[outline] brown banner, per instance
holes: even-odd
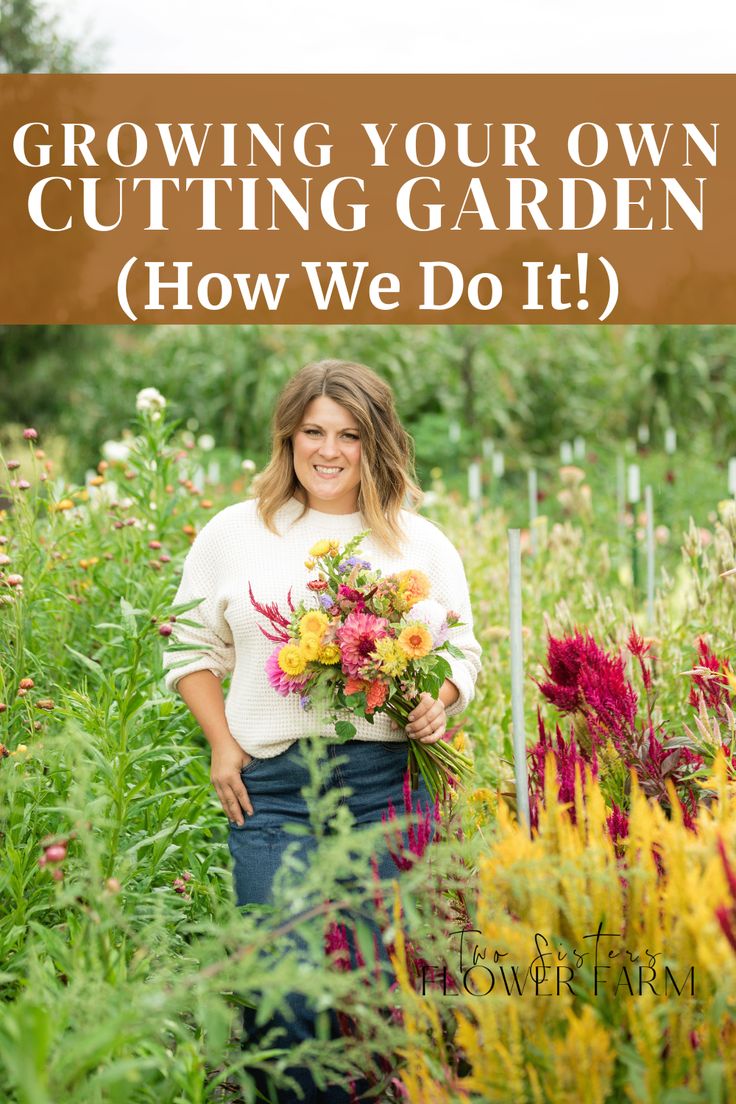
[[[736,76],[443,75],[133,76],[0,76],[0,230],[3,246],[0,274],[0,323],[229,322],[332,323],[736,322],[734,225]]]

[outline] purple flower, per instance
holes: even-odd
[[[418,798],[414,808],[409,769],[404,774],[403,789],[404,813],[408,819],[408,855],[405,846],[401,828],[396,824],[397,816],[392,800],[388,800],[388,812],[381,813],[381,819],[387,829],[386,836],[389,852],[397,868],[401,870],[409,869],[417,859],[423,856],[427,848],[435,838],[436,830],[435,825],[441,822],[439,799],[435,799],[433,806],[422,807],[422,800]],[[391,847],[390,833],[394,836],[395,848]]]
[[[309,695],[305,694],[300,696],[300,705],[303,710],[308,710],[311,706],[311,700]]]
[[[372,564],[355,556],[351,556],[342,561],[342,562],[337,569],[338,573],[343,574],[348,573],[354,566],[359,566],[366,570],[370,570]]]
[[[323,609],[328,609],[333,605],[333,600],[331,596],[327,594],[322,594],[319,598],[319,602]]]

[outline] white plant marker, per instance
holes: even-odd
[[[649,627],[653,627],[654,621],[655,571],[655,550],[652,487],[648,484],[645,488],[646,534],[647,568],[647,619]]]
[[[729,494],[736,495],[736,457],[729,458],[728,471],[728,486]]]
[[[570,466],[573,462],[573,448],[569,441],[563,441],[560,446],[560,463],[564,466]]]
[[[631,464],[628,468],[628,500],[629,504],[634,505],[640,501],[641,494],[640,481],[640,472],[638,464]]]
[[[623,550],[625,538],[626,487],[626,470],[625,461],[623,456],[618,456],[616,460],[616,484],[617,506],[617,527],[619,550]]]
[[[471,506],[476,519],[480,517],[482,504],[481,470],[480,465],[477,461],[472,461],[468,467],[468,494]]]
[[[530,547],[533,556],[537,551],[537,529],[536,522],[538,515],[538,479],[536,469],[532,468],[528,473],[529,526],[530,538]]]
[[[677,446],[677,439],[676,430],[672,427],[668,427],[665,432],[665,450],[668,455],[672,455],[676,452]]]
[[[530,823],[526,744],[524,726],[523,690],[524,674],[522,629],[520,530],[511,528],[508,532],[509,552],[509,583],[512,715],[512,733],[518,821],[530,832]]]
[[[584,461],[586,457],[586,444],[585,439],[579,435],[574,438],[573,445],[574,456],[576,461]]]

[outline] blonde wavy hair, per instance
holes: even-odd
[[[392,389],[364,364],[332,359],[308,363],[286,385],[279,396],[271,422],[272,450],[269,465],[253,480],[253,492],[257,499],[257,512],[268,529],[277,534],[273,516],[301,487],[295,472],[293,454],[293,437],[302,422],[306,408],[316,398],[325,395],[349,411],[359,425],[361,446],[359,491],[357,507],[372,535],[397,555],[406,536],[399,523],[399,512],[403,507],[416,511],[424,496],[416,481],[413,440],[401,424],[396,413]],[[306,503],[300,517],[308,511]]]

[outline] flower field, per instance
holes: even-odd
[[[276,1083],[294,1059],[273,1039],[259,1048],[239,1044],[239,1007],[258,1002],[265,1016],[289,990],[316,995],[326,1030],[297,1057],[324,1079],[368,1074],[376,1101],[691,1104],[736,1101],[736,687],[734,652],[736,565],[736,505],[714,491],[709,524],[671,535],[651,625],[630,574],[630,528],[623,547],[613,542],[617,527],[598,524],[599,499],[580,492],[584,479],[557,472],[535,527],[535,554],[523,533],[525,704],[533,836],[516,821],[511,743],[506,512],[499,504],[477,516],[437,470],[425,513],[443,527],[464,558],[483,658],[475,699],[452,739],[476,763],[467,790],[433,809],[388,809],[385,822],[355,836],[332,795],[318,796],[324,757],[318,741],[306,741],[318,851],[313,864],[286,863],[272,913],[235,913],[225,820],[209,781],[209,750],[184,705],[162,689],[162,652],[173,627],[171,607],[182,561],[196,533],[215,510],[247,494],[254,465],[232,452],[211,463],[204,447],[145,403],[124,451],[101,460],[82,485],[67,484],[56,457],[34,430],[18,435],[0,465],[0,1099],[11,1104],[197,1104],[254,1099],[250,1071],[265,1065]],[[371,941],[359,915],[366,906],[378,910],[397,976],[390,988],[376,971]],[[367,868],[378,836],[389,833],[398,877],[385,884],[348,875]],[[296,925],[315,953],[298,958],[287,937]],[[344,1036],[328,1038],[328,1010],[337,1009]],[[346,955],[348,927],[356,929],[358,961]],[[407,850],[395,828],[411,824]]]

